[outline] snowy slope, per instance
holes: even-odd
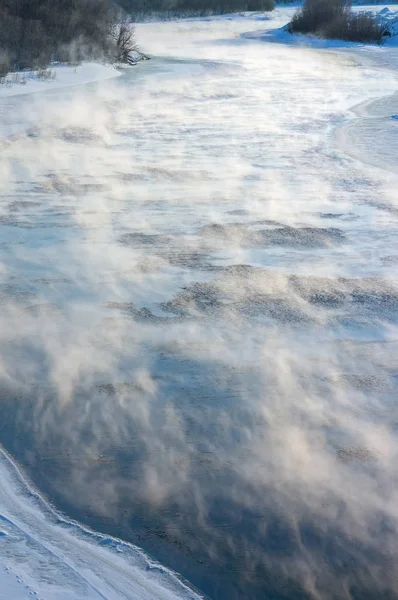
[[[137,548],[121,541],[94,533],[75,523],[69,521],[57,514],[24,479],[21,473],[8,455],[0,447],[0,600],[22,600],[34,598],[38,600],[124,600],[175,600],[180,599],[199,600],[199,596],[190,591],[169,571],[148,558]]]

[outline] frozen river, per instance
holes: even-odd
[[[0,98],[2,120],[0,230],[0,382],[2,392],[0,442],[20,463],[36,486],[66,515],[103,534],[102,538],[59,519],[16,479],[7,458],[1,457],[0,526],[0,579],[43,600],[195,597],[168,572],[109,535],[137,545],[214,600],[398,598],[397,408],[398,374],[398,75],[398,50],[285,44],[279,33],[252,34],[284,25],[293,11],[279,8],[270,21],[258,16],[143,24],[138,27],[138,44],[154,58],[107,82]],[[37,570],[49,560],[53,569]]]

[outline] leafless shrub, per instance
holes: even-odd
[[[53,80],[56,78],[56,74],[55,70],[53,70],[46,68],[39,68],[35,73],[35,74],[38,79],[45,80]]]
[[[0,80],[5,78],[7,74],[10,70],[10,63],[7,57],[1,57],[0,60]]]
[[[306,0],[302,8],[297,11],[289,25],[289,30],[292,34],[296,32],[303,33],[317,33],[320,29],[324,27],[329,23],[337,19],[343,18],[350,9],[350,3],[346,0]]]
[[[11,85],[26,85],[26,77],[24,73],[15,72],[17,73],[13,73],[9,79],[11,83]]]
[[[326,38],[333,39],[341,39],[346,41],[376,43],[380,43],[385,29],[377,22],[371,13],[361,13],[359,14],[350,14],[348,17],[344,14],[327,24],[321,31],[321,35]]]

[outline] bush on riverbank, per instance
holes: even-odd
[[[303,7],[297,11],[292,20],[288,26],[288,32],[294,33],[314,34],[329,39],[341,39],[347,41],[377,43],[381,43],[385,32],[385,27],[378,22],[372,13],[353,13],[351,10],[351,0],[305,0]]]

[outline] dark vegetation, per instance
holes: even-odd
[[[119,3],[129,14],[133,15],[136,20],[144,18],[149,15],[160,15],[173,17],[184,16],[192,16],[218,14],[247,11],[271,11],[275,8],[274,0],[119,0]]]
[[[383,36],[387,34],[386,27],[379,23],[373,14],[365,12],[357,13],[352,12],[351,8],[352,4],[351,0],[305,0],[303,7],[297,11],[288,27],[289,33],[295,33],[314,34],[327,39],[341,39],[347,41],[360,42],[381,43],[383,40]]]
[[[170,16],[216,14],[248,10],[253,11],[268,11],[274,9],[274,0],[0,0],[0,81],[10,71],[18,71],[31,68],[43,70],[53,61],[77,63],[84,59],[102,59],[129,62],[131,51],[136,49],[132,19],[156,13]]]
[[[135,48],[132,26],[129,19],[121,18],[115,4],[109,0],[0,0],[0,77],[5,75],[9,70],[20,70],[26,68],[44,68],[52,61],[78,62],[85,58],[105,58],[111,60],[126,59],[129,51]]]
[[[78,63],[84,59],[100,59],[129,62],[131,51],[136,50],[132,18],[144,17],[154,13],[172,16],[209,14],[233,12],[246,10],[257,11],[266,11],[274,9],[274,0],[0,0],[0,82],[9,71],[19,71],[32,68],[42,71],[53,61]]]

